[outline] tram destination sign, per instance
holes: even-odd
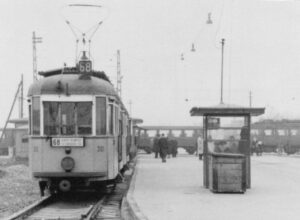
[[[71,138],[65,137],[63,137],[58,138],[51,138],[51,146],[54,147],[84,147],[84,138],[75,138],[69,137]]]

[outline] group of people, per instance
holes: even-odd
[[[252,156],[255,152],[257,156],[262,156],[262,141],[258,141],[255,137],[252,142],[251,150],[251,154]]]
[[[169,140],[163,133],[160,137],[160,134],[157,134],[153,141],[153,150],[155,154],[155,158],[158,158],[158,154],[162,160],[163,163],[165,163],[167,157],[170,158],[172,154],[172,157],[176,157],[177,156],[177,152],[178,144],[176,140],[172,139]]]

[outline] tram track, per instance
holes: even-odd
[[[16,220],[25,219],[30,216],[38,210],[48,205],[52,201],[54,197],[52,196],[47,196],[26,207],[10,216],[4,219],[7,220]]]
[[[47,219],[52,220],[56,219],[73,220],[91,220],[110,219],[121,220],[121,204],[124,193],[114,192],[113,193],[104,195],[99,195],[95,196],[98,197],[96,201],[93,198],[84,200],[76,201],[76,199],[72,200],[74,201],[68,199],[67,201],[58,197],[55,198],[52,196],[45,198],[29,206],[9,217],[5,220],[39,220],[37,219],[45,220]]]
[[[91,192],[80,192],[69,194],[49,196],[42,199],[34,203],[20,211],[5,219],[8,220],[51,220],[57,219],[64,220],[101,220],[105,219],[116,220],[122,220],[121,211],[121,206],[123,197],[125,196],[128,188],[128,183],[126,182],[118,183],[115,189],[108,192],[103,193]]]

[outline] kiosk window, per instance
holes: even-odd
[[[223,117],[213,117],[215,123],[211,123],[212,122],[209,117],[207,123],[210,123],[207,127],[207,142],[208,152],[225,153],[244,153],[243,148],[243,144],[248,142],[250,137],[249,128],[246,126],[247,122],[244,117],[234,117],[227,116]]]
[[[258,129],[251,129],[251,134],[254,135],[259,135],[259,133]]]

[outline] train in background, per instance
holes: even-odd
[[[153,142],[154,138],[157,133],[161,134],[163,133],[167,136],[169,140],[176,140],[177,142],[178,147],[185,149],[186,152],[190,154],[194,154],[195,153],[197,148],[196,147],[197,139],[202,132],[202,128],[199,126],[138,126],[137,129],[138,130],[136,138],[136,144],[138,148],[138,149],[143,150],[147,153],[149,154],[153,152]],[[153,136],[148,133],[149,131],[154,131]],[[178,131],[179,133],[177,136],[174,131]]]
[[[251,141],[261,142],[262,152],[270,153],[271,152],[283,152],[287,154],[294,154],[300,151],[300,120],[272,120],[268,119],[253,123],[251,126]],[[178,147],[184,148],[189,154],[194,154],[196,150],[196,142],[197,138],[202,132],[202,128],[200,127],[195,129],[192,135],[188,136],[183,133],[178,136],[174,136],[171,132],[167,132],[167,136],[171,139],[175,139],[178,143]],[[154,137],[149,135],[144,129],[144,132],[140,132],[140,135],[136,137],[136,141],[138,148],[143,150],[148,153],[152,153],[153,139]],[[169,129],[173,128],[169,125]],[[150,127],[152,130],[152,126],[147,126]]]
[[[284,152],[287,154],[294,154],[300,151],[300,120],[288,120],[284,119],[282,120],[263,120],[252,124],[251,130],[251,134],[252,140],[261,141],[262,143],[262,152]]]

